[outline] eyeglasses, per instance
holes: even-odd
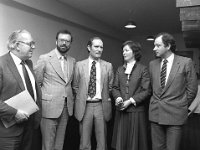
[[[33,41],[29,42],[17,41],[17,42],[25,44],[34,49],[35,47],[35,42]]]
[[[71,43],[71,40],[69,41],[70,40],[58,39],[59,42],[63,44],[64,43]]]

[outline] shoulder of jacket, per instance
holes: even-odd
[[[191,58],[186,57],[177,55],[176,56],[178,60],[187,61],[191,60]]]
[[[71,61],[76,62],[76,59],[73,57],[69,55],[67,55],[68,59],[73,60]]]
[[[101,59],[101,61],[100,59],[101,63],[111,66],[112,66],[112,63],[109,62]]]
[[[46,59],[44,60],[48,59],[47,60],[52,58],[52,57],[55,53],[54,54],[54,50],[53,50],[49,52],[41,55],[38,57],[41,59]]]

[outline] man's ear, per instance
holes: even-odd
[[[169,51],[171,48],[171,44],[168,44],[168,46],[166,47]]]
[[[90,53],[91,49],[91,48],[88,44],[87,48]]]
[[[12,49],[17,49],[15,50],[20,51],[19,47],[19,43],[14,43],[10,46],[12,46]]]

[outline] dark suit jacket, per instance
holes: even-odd
[[[75,69],[75,71],[73,83],[73,88],[76,96],[75,101],[75,117],[80,121],[82,120],[85,113],[86,103],[86,101],[88,97],[88,93],[89,77],[89,60],[88,59],[81,61],[77,62]],[[103,60],[100,60],[101,76],[101,89],[102,103],[103,113],[105,121],[109,121],[111,117],[112,113],[111,101],[110,94],[112,89],[113,79],[114,78],[112,64]]]
[[[25,90],[22,79],[12,58],[9,53],[6,54],[0,57],[0,118],[3,118],[9,121],[10,120],[14,119],[15,116],[17,112],[17,110],[7,105],[4,101],[12,97]],[[0,122],[0,137],[9,137],[16,136],[22,133],[25,125],[26,124],[22,123],[16,124],[9,128],[5,128],[1,121]],[[41,117],[41,112],[39,111],[33,114],[34,120],[34,126],[36,129],[39,125]],[[41,96],[41,92],[36,82],[37,101],[37,105],[41,108],[41,104],[40,102]],[[32,61],[28,60],[26,62],[33,74],[34,74],[32,68]]]
[[[115,78],[112,91],[114,99],[117,99],[118,97],[122,97],[124,101],[125,101],[131,97],[136,101],[136,107],[133,105],[129,105],[129,107],[125,110],[123,111],[131,112],[140,111],[144,111],[144,104],[143,102],[149,98],[151,93],[150,88],[150,79],[147,67],[139,63],[136,63],[134,66],[130,75],[128,90],[128,94],[127,96],[126,90],[127,86],[126,81],[127,83],[127,75],[123,72],[125,72],[125,65],[118,68]]]
[[[197,91],[197,79],[195,70],[191,59],[189,58],[184,57],[175,55],[172,67],[165,87],[162,91],[162,89],[160,83],[160,81],[161,59],[157,59],[150,62],[149,68],[150,72],[150,76],[152,85],[153,94],[150,101],[149,112],[149,120],[160,124],[169,125],[182,125],[187,120],[188,112],[188,107],[194,99],[196,95]]]

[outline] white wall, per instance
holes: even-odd
[[[71,49],[68,54],[74,57],[78,60],[84,59],[88,57],[88,53],[86,47],[86,45],[89,39],[94,36],[98,36],[102,38],[104,42],[104,50],[102,58],[112,63],[115,69],[121,64],[122,60],[120,46],[121,48],[122,41],[114,37],[111,37],[107,31],[108,30],[104,30],[101,34],[99,31],[90,30],[81,26],[76,25],[71,23],[64,19],[48,14],[42,12],[35,9],[31,9],[27,6],[16,3],[17,2],[9,1],[0,1],[0,56],[8,52],[6,46],[6,42],[8,37],[14,30],[21,29],[25,29],[29,31],[32,35],[36,42],[36,48],[32,59],[35,64],[38,59],[39,55],[46,53],[55,48],[55,37],[58,30],[63,29],[68,29],[72,34],[74,38]]]

